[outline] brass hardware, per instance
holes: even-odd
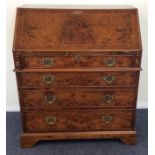
[[[111,115],[106,115],[102,116],[102,118],[105,123],[109,123],[112,122],[113,118]]]
[[[111,59],[106,60],[105,63],[108,67],[112,67],[116,64],[116,60],[115,60],[111,58]]]
[[[51,84],[52,83],[54,79],[52,75],[44,75],[43,77],[43,81],[47,84]]]
[[[54,103],[55,99],[56,99],[54,95],[49,95],[45,96],[45,103],[46,101],[49,105],[50,104]]]
[[[109,84],[110,84],[115,80],[115,76],[113,75],[106,75],[102,78]]]
[[[50,125],[54,125],[56,122],[56,117],[54,116],[50,116],[52,117],[49,116],[47,117],[46,118],[46,122]]]
[[[107,95],[103,96],[104,103],[105,102],[108,104],[112,103],[114,99],[114,96],[112,95]]]
[[[49,67],[53,65],[54,64],[54,60],[51,58],[43,58],[43,65],[46,65],[44,66]]]

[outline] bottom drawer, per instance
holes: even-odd
[[[34,109],[36,110],[30,111],[28,110],[24,112],[24,121],[25,131],[30,132],[34,132],[32,131],[39,132],[60,131],[78,131],[103,130],[131,130],[133,127],[133,119],[134,111],[130,110],[80,110],[72,111],[74,110],[62,111],[40,110]]]

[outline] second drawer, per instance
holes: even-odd
[[[28,87],[37,88],[43,87],[46,88],[51,88],[55,86],[57,87],[61,87],[88,86],[107,86],[134,87],[136,86],[138,81],[139,73],[138,71],[130,72],[131,71],[126,72],[122,71],[118,72],[114,71],[114,72],[107,71],[105,72],[66,72],[41,72],[29,73],[31,72],[18,73],[18,75],[20,79],[20,87],[30,88]]]

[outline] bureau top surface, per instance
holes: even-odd
[[[17,13],[15,30],[13,50],[16,51],[80,51],[135,51],[139,52],[142,50],[137,9],[133,8],[119,8],[115,9],[107,8],[109,9],[95,8],[88,9],[82,8],[65,9],[53,8],[34,8],[22,7],[17,9]]]

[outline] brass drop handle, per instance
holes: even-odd
[[[51,75],[44,75],[43,77],[43,81],[47,84],[51,84],[54,80],[53,76]]]
[[[103,98],[104,102],[108,104],[113,103],[114,97],[113,95],[104,95]]]
[[[49,104],[53,104],[56,98],[54,95],[46,95],[44,98],[46,103],[47,102]]]
[[[115,80],[115,76],[113,75],[106,75],[102,78],[109,84],[110,84]]]
[[[111,59],[106,60],[105,63],[108,67],[112,67],[116,64],[116,60],[111,58]]]
[[[46,121],[48,125],[54,125],[56,122],[56,117],[54,116],[49,116],[45,118]]]
[[[54,64],[54,60],[51,58],[43,58],[43,60],[42,61],[44,66],[49,67],[53,65]]]
[[[105,123],[109,123],[112,122],[113,118],[111,115],[104,115],[103,117],[102,115],[102,119]]]

